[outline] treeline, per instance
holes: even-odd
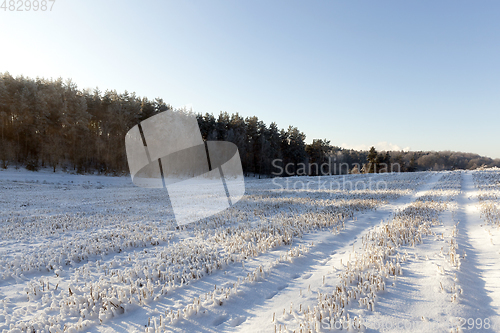
[[[500,167],[500,159],[492,159],[488,157],[484,157],[477,154],[447,151],[413,151],[405,152],[403,151],[377,152],[373,146],[368,152],[361,152],[366,154],[366,158],[365,162],[354,161],[350,173],[397,172],[436,171],[455,170],[472,170],[483,167]],[[339,163],[352,161],[352,155],[356,151],[346,151],[339,150],[334,158]]]
[[[6,72],[0,75],[0,123],[1,129],[0,166],[6,168],[10,165],[36,170],[41,167],[59,168],[80,173],[127,174],[128,168],[124,144],[124,137],[130,128],[146,118],[173,108],[159,97],[153,100],[126,91],[120,94],[115,91],[79,90],[74,82],[61,80],[33,79],[20,76],[15,78]],[[344,149],[332,145],[326,140],[315,140],[310,144],[305,144],[306,136],[296,127],[291,126],[286,129],[279,129],[276,123],[266,124],[254,116],[245,118],[237,114],[222,112],[217,116],[210,114],[198,114],[197,118],[203,138],[207,140],[220,140],[231,141],[238,146],[244,171],[247,175],[342,174],[356,172],[411,171],[426,170],[472,169],[482,166],[500,166],[500,161],[473,154],[446,152],[395,152],[357,151]]]
[[[0,115],[1,137],[0,160],[4,168],[11,164],[18,166],[24,166],[35,171],[39,167],[47,167],[69,169],[82,173],[94,172],[116,174],[128,172],[124,142],[125,135],[130,128],[139,122],[157,113],[172,108],[161,99],[150,100],[127,92],[119,94],[115,91],[78,90],[76,84],[70,80],[65,81],[61,79],[51,80],[37,78],[36,80],[23,77],[14,78],[8,73],[2,73],[0,77]]]

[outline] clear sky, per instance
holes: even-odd
[[[257,116],[268,124],[274,121],[282,128],[295,125],[306,134],[308,143],[315,138],[327,138],[335,145],[351,148],[367,148],[374,144],[381,149],[446,150],[473,152],[500,159],[500,2],[495,0],[467,1],[350,1],[234,1],[160,1],[56,0],[51,11],[12,12],[0,8],[0,71],[32,77],[72,78],[80,88],[116,89],[119,93],[127,90],[149,98],[161,97],[173,106],[192,105],[195,112],[218,114],[221,110],[246,116]]]

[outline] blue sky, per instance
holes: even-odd
[[[245,1],[128,1],[56,0],[51,12],[13,12],[0,10],[0,72],[8,71],[13,75],[72,78],[81,88],[115,89],[120,92],[127,90],[150,98],[161,97],[173,106],[192,105],[195,112],[218,114],[221,110],[246,116],[256,115],[268,124],[274,120],[280,127],[296,126],[306,134],[308,143],[315,138],[327,138],[335,145],[356,148],[371,147],[422,150],[449,150],[473,152],[496,158],[500,158],[500,3],[496,1]]]

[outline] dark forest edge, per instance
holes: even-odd
[[[114,90],[102,92],[97,88],[80,90],[72,80],[13,77],[8,72],[0,73],[0,118],[1,128],[0,167],[6,168],[10,166],[23,167],[33,171],[43,168],[60,169],[73,172],[118,175],[128,174],[124,137],[130,128],[149,117],[173,108],[159,97],[153,100],[126,91],[120,94]],[[408,152],[400,151],[378,152],[373,148],[369,151],[359,151],[332,146],[328,140],[316,139],[310,144],[305,144],[306,136],[296,127],[291,126],[286,129],[279,129],[276,123],[266,124],[254,116],[244,118],[237,113],[231,115],[222,111],[217,117],[208,113],[196,115],[204,140],[223,140],[235,143],[238,147],[245,175],[340,174],[363,172],[413,171],[469,169],[500,166],[500,159],[493,159],[476,154],[446,151],[438,152]],[[330,167],[320,168],[327,163]]]

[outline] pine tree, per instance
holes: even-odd
[[[325,139],[324,140],[320,139],[313,139],[312,144],[306,146],[305,150],[309,158],[310,170],[312,173],[312,175],[319,175],[322,173],[321,168],[323,164],[329,162],[327,158],[331,152],[332,148],[330,145],[330,141]]]
[[[289,126],[287,133],[288,141],[288,149],[287,153],[289,158],[294,165],[295,175],[298,171],[298,163],[305,163],[306,154],[305,147],[305,134],[299,131],[300,130],[296,127]]]
[[[365,173],[375,173],[377,172],[378,158],[377,160],[378,154],[375,148],[375,147],[372,146],[369,151],[367,158],[368,159],[368,163],[365,168]]]

